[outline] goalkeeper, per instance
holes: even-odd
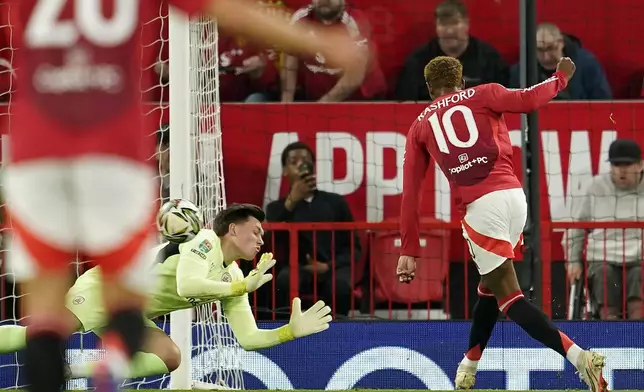
[[[152,251],[158,252],[159,262],[155,267],[158,280],[155,291],[151,294],[146,312],[146,339],[143,350],[135,354],[129,370],[128,379],[169,373],[180,365],[180,351],[171,339],[150,320],[174,311],[220,300],[232,330],[239,344],[247,351],[266,348],[328,329],[331,319],[329,307],[319,301],[302,314],[299,297],[293,300],[293,309],[289,324],[276,329],[266,330],[258,329],[249,303],[248,294],[271,280],[273,276],[267,272],[275,263],[271,253],[263,254],[256,268],[245,277],[235,261],[239,259],[252,260],[259,251],[262,244],[264,213],[259,207],[247,204],[234,204],[217,215],[214,224],[214,230],[202,229],[190,240],[180,245],[171,243],[158,246]],[[76,331],[92,331],[100,336],[102,329],[106,326],[107,316],[101,297],[102,283],[100,267],[94,267],[79,277],[67,295],[66,306],[68,311],[63,315]],[[0,354],[11,353],[25,348],[28,327],[11,326],[0,326]],[[71,365],[71,378],[89,378],[97,361]],[[184,219],[189,222],[199,213],[194,206],[197,214],[173,211],[174,214],[185,214]],[[192,203],[182,200],[182,205]]]

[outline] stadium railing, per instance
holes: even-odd
[[[424,255],[419,259],[417,279],[410,285],[403,285],[396,282],[395,269],[399,253],[400,239],[397,221],[392,220],[377,223],[361,222],[323,223],[266,223],[265,251],[273,251],[278,262],[274,270],[275,279],[250,297],[257,318],[267,320],[284,319],[288,313],[288,304],[280,303],[277,291],[286,289],[278,286],[279,276],[284,268],[294,272],[300,268],[301,243],[299,239],[302,234],[313,240],[306,248],[317,254],[317,233],[330,233],[332,245],[341,233],[350,233],[350,254],[354,262],[350,264],[348,276],[351,289],[343,298],[339,298],[337,287],[333,285],[331,297],[325,296],[324,281],[309,285],[307,290],[300,286],[298,274],[289,274],[288,297],[300,296],[307,303],[322,298],[336,311],[340,301],[349,301],[348,314],[337,314],[337,320],[381,319],[411,320],[444,319],[469,319],[477,297],[476,289],[479,277],[462,237],[460,223],[426,220],[421,223],[421,243]],[[591,301],[591,285],[588,278],[585,239],[582,252],[583,272],[582,277],[573,288],[566,274],[565,253],[561,246],[562,234],[567,229],[598,230],[618,230],[639,238],[640,254],[644,254],[644,222],[560,222],[542,221],[542,301],[544,312],[556,319],[590,319],[599,317],[601,307]],[[20,287],[13,283],[2,265],[0,281],[0,320],[20,319]],[[515,264],[522,289],[529,295],[531,285],[530,266],[522,260],[521,247],[517,247]],[[618,307],[618,317],[627,319],[626,270],[621,270],[620,275],[621,288],[610,288],[604,278],[602,292],[609,294],[611,289],[623,292]],[[328,276],[335,277],[336,255],[332,252]],[[83,273],[92,263],[75,264],[77,274]],[[241,267],[247,271],[255,264],[241,262]],[[644,272],[642,267],[640,283],[644,292]],[[604,263],[601,274],[606,274],[606,259],[596,261]],[[360,242],[361,252],[355,246]]]
[[[607,281],[608,268],[613,265],[626,264],[627,245],[626,240],[616,244],[608,244],[609,231],[628,240],[631,248],[636,244],[639,261],[628,260],[631,266],[639,266],[640,299],[644,290],[644,221],[584,222],[557,222],[547,221],[541,223],[542,237],[542,271],[543,303],[544,311],[557,318],[576,319],[585,319],[598,318],[607,305],[607,296],[617,295],[621,297],[616,307],[619,318],[628,319],[627,310],[628,295],[626,291],[627,287],[627,268],[620,268],[617,287],[610,287]],[[569,258],[569,250],[561,247],[563,234],[570,229],[584,230],[581,258],[583,273],[581,279],[571,282],[567,275],[565,260]],[[592,295],[593,285],[588,273],[589,261],[602,263],[599,269],[601,288],[597,288],[601,293],[602,305],[597,304]],[[598,231],[602,256],[599,260],[587,260],[587,240],[589,231]],[[618,253],[618,260],[608,256],[610,250]],[[563,250],[564,255],[563,259],[558,250]]]
[[[254,294],[252,300],[259,318],[278,319],[289,312],[277,299],[279,290],[289,290],[290,299],[297,296],[310,301],[323,299],[336,310],[339,301],[350,301],[349,315],[338,314],[337,319],[468,319],[477,297],[476,290],[479,276],[461,235],[459,222],[425,221],[421,224],[421,244],[424,252],[419,262],[416,280],[410,285],[401,285],[396,281],[395,268],[399,254],[400,238],[396,220],[376,223],[361,222],[323,223],[265,223],[267,232],[265,248],[274,252],[278,262],[270,289]],[[587,273],[578,284],[577,300],[571,302],[571,285],[567,277],[561,242],[562,231],[569,229],[608,229],[644,231],[644,222],[549,222],[542,222],[542,276],[542,300],[544,311],[551,316],[559,319],[590,318],[594,316],[587,307],[589,288]],[[351,233],[351,252],[354,262],[350,264],[350,278],[353,288],[348,297],[340,298],[334,286],[331,297],[325,295],[325,285],[329,278],[314,279],[310,286],[301,287],[298,274],[289,273],[288,289],[279,285],[279,274],[285,268],[292,272],[301,269],[305,252],[317,253],[318,233],[331,233],[332,244],[340,233]],[[530,275],[531,266],[523,263],[521,249],[520,245],[514,250],[517,256],[515,262],[521,286],[528,295],[533,282]],[[332,253],[328,274],[334,282],[336,275],[336,256]],[[358,256],[355,245],[359,240],[363,252]],[[622,297],[621,308],[625,309],[627,300]],[[306,242],[304,251],[301,247],[302,237]],[[584,272],[588,269],[584,255]],[[280,238],[279,233],[287,235]]]

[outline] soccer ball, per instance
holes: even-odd
[[[194,238],[203,226],[203,219],[199,208],[193,203],[185,199],[173,199],[163,204],[158,213],[157,218],[157,226],[159,231],[166,240],[175,243],[183,243]]]

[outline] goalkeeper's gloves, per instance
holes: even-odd
[[[272,274],[266,272],[274,266],[276,262],[273,258],[273,253],[263,253],[255,269],[250,272],[247,277],[237,284],[233,289],[233,294],[237,295],[241,295],[244,293],[249,293],[253,292],[266,283],[272,280],[273,276]]]
[[[313,306],[303,313],[301,309],[301,299],[296,297],[292,303],[292,311],[289,324],[280,331],[281,340],[286,341],[310,335],[324,331],[329,328],[329,323],[332,319],[330,307],[325,305],[323,301],[316,302]]]

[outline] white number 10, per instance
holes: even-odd
[[[134,33],[138,25],[138,16],[139,0],[108,0],[114,3],[113,14],[109,19],[104,16],[102,10],[103,0],[38,0],[35,5],[25,29],[25,44],[32,48],[65,48],[74,45],[82,36],[92,43],[104,47],[113,47],[128,41]],[[74,1],[74,20],[59,20],[67,1]]]
[[[469,107],[461,105],[457,105],[444,112],[442,116],[442,127],[437,113],[432,114],[428,120],[430,124],[438,147],[440,151],[446,154],[450,153],[447,141],[454,146],[460,148],[468,148],[474,145],[478,141],[479,133],[472,111]],[[469,137],[467,141],[462,141],[457,137],[451,117],[456,112],[460,112],[464,119]]]

